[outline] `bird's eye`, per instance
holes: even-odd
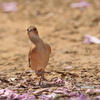
[[[29,29],[26,30],[29,31]]]
[[[38,29],[35,28],[32,30],[36,31]]]

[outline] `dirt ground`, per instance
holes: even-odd
[[[51,77],[57,76],[61,78],[63,77],[67,80],[73,81],[79,85],[85,85],[91,87],[89,88],[96,87],[100,88],[100,45],[98,44],[85,44],[83,43],[85,34],[87,34],[95,36],[99,38],[100,38],[100,1],[98,0],[88,0],[91,5],[89,8],[80,9],[78,8],[73,8],[69,5],[74,2],[78,2],[78,0],[16,0],[17,4],[18,10],[17,12],[5,13],[1,8],[0,11],[0,77],[10,78],[17,77],[16,73],[24,73],[31,69],[28,68],[28,53],[31,46],[32,45],[28,38],[26,30],[30,25],[34,25],[38,28],[40,36],[45,42],[49,43],[52,49],[52,52],[50,60],[48,65],[45,71],[52,72],[44,76],[48,79],[53,78]],[[0,0],[0,4],[4,3],[4,1],[5,0]],[[72,68],[67,69],[67,66],[72,66]],[[4,85],[0,85],[0,87],[4,88]],[[36,77],[35,73],[32,77]]]

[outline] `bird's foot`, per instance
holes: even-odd
[[[44,76],[41,76],[39,83],[39,86],[44,87],[45,85],[48,81]]]
[[[56,85],[51,82],[47,81],[41,81],[43,82],[39,82],[39,86],[43,88],[54,87]]]

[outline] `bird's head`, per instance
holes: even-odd
[[[30,26],[27,30],[28,35],[30,39],[33,43],[36,43],[38,41],[39,37],[37,28],[34,26]]]

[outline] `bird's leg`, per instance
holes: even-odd
[[[43,85],[42,80],[43,82],[42,76],[40,76],[39,84],[40,86]]]
[[[47,72],[43,71],[41,76],[42,80],[47,81],[48,81],[44,76],[45,73],[49,73]]]
[[[40,85],[41,85],[42,87],[43,83],[42,81],[46,81],[48,80],[44,77],[44,73],[46,72],[42,71],[41,74],[39,84]]]
[[[40,75],[39,85],[43,85],[42,82],[44,79],[44,71],[42,71],[39,73]]]

